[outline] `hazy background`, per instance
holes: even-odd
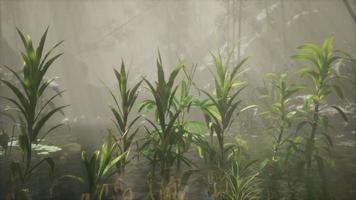
[[[58,146],[63,150],[51,154],[57,164],[57,175],[84,173],[79,157],[82,150],[90,152],[102,144],[101,138],[107,133],[106,128],[114,128],[111,121],[112,115],[108,107],[113,102],[104,85],[114,90],[117,86],[112,68],[119,68],[121,59],[125,60],[132,83],[144,76],[151,80],[156,79],[156,66],[155,61],[160,50],[166,71],[172,69],[180,58],[186,61],[187,66],[198,65],[195,80],[200,88],[208,89],[214,83],[208,69],[212,63],[209,51],[225,54],[233,49],[233,63],[237,62],[246,56],[251,56],[246,66],[249,70],[243,77],[249,84],[240,97],[244,104],[258,104],[258,90],[264,83],[264,73],[286,69],[290,72],[292,82],[307,83],[295,75],[299,63],[293,62],[290,58],[296,51],[297,46],[309,42],[321,44],[325,37],[334,36],[336,48],[356,56],[356,0],[94,0],[0,0],[0,64],[8,65],[19,71],[22,66],[19,50],[23,49],[15,27],[32,36],[36,46],[47,25],[50,29],[46,45],[47,49],[59,41],[65,41],[56,51],[65,53],[51,68],[47,78],[58,77],[55,87],[66,90],[58,105],[71,104],[65,111],[65,115],[57,115],[53,122],[65,122],[69,126],[62,127],[45,139],[45,144]],[[340,116],[332,113],[334,129],[331,130],[336,143],[335,156],[337,165],[330,174],[332,193],[338,199],[355,199],[356,133],[356,96],[355,87],[345,85],[344,92],[350,109],[345,109],[350,117],[347,125],[342,122]],[[254,159],[265,159],[272,148],[272,139],[261,122],[262,118],[256,117],[254,109],[239,116],[235,123],[240,126],[231,130],[234,135],[244,135],[250,147],[249,152]],[[126,173],[129,178],[127,183],[137,194],[145,194],[146,182],[141,179],[147,175],[148,165],[140,163],[131,165]],[[67,183],[62,185],[55,192],[57,199],[80,198],[80,193],[85,190],[74,183]],[[202,180],[197,179],[192,181],[196,184],[188,195],[206,194]],[[356,66],[343,62],[344,73],[349,73],[356,81]],[[34,180],[34,186],[47,185],[47,170],[42,170],[45,174]],[[34,199],[40,199],[41,194],[47,194],[47,187],[36,187]],[[10,129],[13,124],[0,117],[0,130]],[[201,116],[201,111],[193,110],[188,115],[195,119]],[[8,90],[0,84],[0,96],[9,95]],[[138,99],[149,98],[148,94],[143,87]],[[10,74],[0,66],[0,78],[6,77]],[[0,112],[10,103],[0,100]],[[0,181],[0,196],[5,185],[5,181]],[[4,176],[8,171],[0,169],[0,177]],[[195,158],[194,148],[187,155]],[[328,103],[339,103],[330,98]],[[203,199],[193,196],[187,199]],[[139,134],[146,134],[142,128]]]
[[[145,76],[152,80],[155,76],[155,60],[159,48],[167,69],[171,69],[177,61],[178,57],[185,59],[188,65],[197,64],[199,73],[196,79],[200,87],[208,87],[211,81],[206,68],[210,61],[209,51],[224,52],[235,47],[235,61],[250,54],[251,58],[247,65],[250,69],[247,76],[250,82],[250,89],[260,85],[264,73],[278,69],[294,67],[289,58],[294,52],[297,46],[306,42],[321,43],[326,36],[334,36],[336,47],[356,56],[356,23],[347,8],[346,1],[350,9],[356,10],[356,0],[350,0],[185,0],[24,0],[0,0],[0,63],[12,66],[19,70],[21,66],[20,57],[18,52],[22,45],[16,32],[15,26],[31,35],[36,44],[46,27],[50,26],[47,47],[62,39],[66,42],[57,50],[65,53],[50,71],[49,76],[56,76],[60,88],[66,90],[62,100],[72,106],[66,110],[67,121],[89,123],[110,122],[111,115],[108,108],[111,100],[103,84],[114,88],[115,82],[112,67],[118,68],[122,57],[126,63],[133,80]]]

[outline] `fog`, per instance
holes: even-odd
[[[278,69],[292,68],[290,56],[298,45],[308,42],[321,43],[326,36],[334,36],[336,47],[354,55],[356,51],[356,23],[347,7],[356,10],[356,0],[348,1],[348,6],[341,0],[216,0],[103,0],[99,1],[83,0],[0,0],[0,62],[20,70],[21,62],[19,52],[22,45],[14,27],[17,27],[31,36],[36,43],[46,27],[50,26],[47,47],[63,39],[65,43],[58,49],[65,54],[50,71],[49,76],[58,77],[57,82],[60,88],[66,90],[62,100],[72,106],[65,111],[68,119],[82,118],[107,121],[110,117],[108,106],[111,101],[105,87],[114,88],[115,80],[112,68],[118,68],[122,58],[126,63],[133,81],[144,76],[152,80],[155,76],[155,60],[160,50],[167,70],[173,68],[180,57],[189,65],[197,64],[199,73],[196,78],[201,87],[208,87],[211,79],[204,78],[210,74],[206,68],[211,60],[209,51],[225,53],[234,49],[235,62],[246,56],[251,56],[247,65],[249,69],[248,76],[251,87],[262,84],[261,79],[264,73]]]
[[[356,57],[356,0],[0,0],[0,196],[9,199],[28,194],[35,199],[101,199],[102,195],[118,199],[128,191],[132,191],[133,199],[151,199],[153,194],[164,200],[173,198],[161,198],[173,188],[178,199],[219,199],[233,191],[236,183],[247,183],[238,190],[247,193],[247,199],[292,199],[356,199],[356,94],[355,89],[356,65],[351,58],[331,57],[331,46],[325,45],[319,52],[301,56],[311,56],[317,60],[310,67],[290,57],[297,53],[297,47],[306,43],[322,44],[325,38],[332,37],[336,48]],[[27,50],[30,60],[22,72],[23,62],[21,55],[24,48],[16,28],[29,35],[36,46],[48,26],[49,30],[45,46],[45,52],[59,41],[65,40],[55,51],[65,53],[50,68],[44,79],[57,78],[43,96],[36,84],[46,82],[37,79],[43,72],[34,70],[37,74],[26,73],[26,69],[41,69],[36,61],[41,57]],[[145,77],[148,81],[139,86],[138,100],[118,106],[116,114],[109,106],[116,104],[108,90],[121,95],[113,69],[120,69],[122,59],[125,63],[130,87]],[[149,91],[149,84],[157,80],[156,60],[161,55],[166,76],[181,61],[186,66],[179,74],[175,84],[181,80],[179,89],[175,90],[166,83],[159,84],[157,91]],[[236,78],[231,71],[225,72],[211,55],[221,55],[225,59],[231,55],[228,66],[235,66],[245,58],[249,58],[243,69],[244,73]],[[150,105],[156,113],[136,113],[142,100],[153,99],[154,94],[159,94]],[[83,177],[83,185],[60,179],[67,174]],[[55,92],[66,90],[52,105],[45,103]],[[275,80],[266,78],[267,72],[289,72]],[[188,69],[197,69],[193,83],[182,72]],[[4,65],[14,69],[26,83],[16,80]],[[47,177],[48,170],[36,169],[43,163],[50,165],[50,181]],[[349,76],[354,85],[342,82],[340,74]],[[61,114],[54,109],[57,105],[68,105]],[[177,94],[185,89],[191,94],[180,98]],[[296,72],[303,68],[309,78],[305,78]],[[11,99],[18,88],[19,103]],[[240,94],[240,80],[248,84]],[[218,81],[214,82],[214,67]],[[88,165],[87,155],[93,155]],[[42,158],[35,166],[33,160]],[[294,87],[294,82],[305,87]],[[113,129],[113,135],[109,134],[107,129]],[[332,44],[332,40],[326,40],[325,44]],[[136,95],[135,91],[125,99]],[[92,153],[102,146],[102,150]],[[123,95],[117,98],[122,102]]]

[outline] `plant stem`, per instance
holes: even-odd
[[[277,141],[277,142],[273,151],[273,155],[272,160],[277,160],[279,148],[281,143],[284,132],[284,125],[282,125],[281,127],[280,125],[279,135]]]
[[[278,151],[284,134],[284,130],[285,124],[284,125],[285,119],[285,113],[284,98],[282,98],[280,104],[281,102],[281,110],[282,112],[280,120],[279,131],[279,135],[277,141],[277,142],[274,149],[273,154],[272,160],[276,160],[278,155]]]
[[[316,103],[315,106],[314,110],[313,117],[312,131],[310,137],[307,142],[306,147],[306,168],[307,166],[306,175],[306,181],[307,199],[311,200],[314,199],[315,199],[315,195],[313,189],[314,186],[312,176],[312,157],[314,149],[315,141],[315,137],[318,126],[319,116],[319,103]]]
[[[221,135],[219,139],[218,139],[221,156],[220,159],[220,167],[224,167],[225,163],[225,159],[224,146],[224,130],[220,133]]]

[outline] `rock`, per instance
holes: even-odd
[[[70,153],[78,153],[80,152],[82,148],[80,144],[76,143],[69,143],[63,146],[64,151],[66,151]]]

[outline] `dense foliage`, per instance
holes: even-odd
[[[21,53],[24,64],[21,74],[16,72],[12,68],[5,66],[16,78],[16,80],[19,84],[2,79],[1,80],[13,93],[16,97],[0,97],[12,103],[17,114],[17,121],[20,125],[20,132],[17,141],[24,157],[21,162],[15,160],[11,162],[11,184],[16,186],[16,178],[18,177],[22,186],[19,188],[14,187],[9,195],[12,198],[23,195],[28,191],[25,185],[38,167],[43,163],[48,163],[50,170],[50,178],[53,179],[52,175],[55,165],[53,160],[49,157],[43,158],[34,165],[32,161],[33,153],[33,144],[38,144],[50,133],[64,124],[62,123],[53,126],[44,131],[45,126],[51,117],[67,106],[51,107],[55,98],[61,95],[64,91],[55,92],[55,94],[48,99],[45,99],[44,95],[48,89],[50,84],[55,80],[53,79],[46,80],[45,76],[48,70],[52,65],[63,53],[58,54],[52,57],[49,56],[55,48],[59,46],[62,42],[57,43],[46,53],[44,53],[44,47],[48,31],[48,27],[41,39],[37,48],[35,49],[29,36],[26,37],[20,30],[17,30],[26,51]]]
[[[331,120],[322,110],[329,108],[336,110],[344,120],[348,121],[347,116],[340,105],[329,105],[326,98],[333,93],[343,101],[345,97],[340,83],[341,79],[352,81],[348,76],[340,74],[335,68],[336,63],[344,60],[355,61],[347,54],[333,49],[333,38],[327,38],[321,47],[315,44],[304,44],[298,48],[298,53],[291,58],[305,62],[306,67],[297,70],[301,77],[307,77],[312,80],[311,87],[300,82],[290,83],[288,72],[268,73],[271,80],[261,95],[261,105],[246,105],[240,96],[247,84],[242,76],[247,58],[236,64],[218,54],[211,54],[213,62],[211,73],[215,85],[212,91],[204,90],[194,82],[196,66],[188,67],[180,60],[167,77],[160,52],[157,59],[157,80],[153,81],[143,78],[130,86],[129,76],[123,61],[120,70],[113,69],[118,85],[118,96],[114,90],[108,89],[115,105],[110,106],[116,131],[109,130],[102,147],[89,156],[84,150],[81,156],[85,176],[65,175],[55,179],[52,174],[56,163],[49,157],[42,158],[33,165],[33,145],[41,142],[44,137],[63,124],[51,126],[45,131],[51,117],[62,110],[65,106],[53,107],[53,100],[64,92],[57,92],[48,99],[43,96],[54,79],[45,80],[46,73],[52,64],[61,54],[49,58],[50,54],[61,42],[57,44],[43,56],[43,50],[47,35],[47,29],[39,43],[38,47],[34,49],[31,38],[18,31],[25,48],[25,53],[21,53],[25,65],[20,73],[5,66],[14,76],[18,84],[4,79],[0,81],[15,95],[2,97],[14,106],[15,114],[10,114],[20,125],[20,130],[16,137],[24,159],[17,161],[14,155],[10,165],[10,189],[5,199],[31,199],[30,187],[26,183],[42,163],[48,163],[50,167],[50,177],[53,182],[51,190],[65,178],[73,179],[87,186],[81,199],[96,200],[104,199],[113,194],[122,199],[133,198],[129,188],[121,188],[122,193],[110,193],[109,178],[116,174],[121,182],[132,159],[143,157],[150,162],[150,171],[147,175],[148,199],[181,200],[185,198],[185,190],[192,175],[200,176],[207,184],[207,198],[221,200],[284,199],[331,199],[328,188],[327,168],[332,166],[333,160],[330,154],[333,142],[328,132]],[[262,160],[254,160],[249,156],[248,143],[236,135],[235,124],[239,124],[239,116],[249,109],[257,109],[266,127],[263,132],[272,136],[270,154]],[[197,152],[197,156],[205,162],[203,167],[186,157],[187,152],[194,147]],[[140,89],[144,85],[151,96],[138,103],[137,113],[135,109]],[[1,138],[1,148],[8,148],[9,136],[2,134]],[[190,116],[193,109],[201,113],[204,120],[194,119]],[[141,118],[145,123],[142,127],[137,125]],[[288,185],[287,190],[283,189],[283,185]]]

